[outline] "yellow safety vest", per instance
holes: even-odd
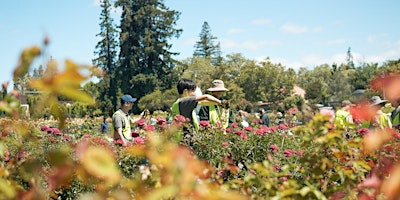
[[[393,125],[399,124],[400,122],[400,112],[393,111],[397,113],[394,113],[395,115],[391,117],[391,121]]]
[[[381,114],[378,116],[378,118],[379,122],[382,128],[385,128],[390,126],[389,123],[390,123],[389,119],[390,120],[387,114],[385,113]]]
[[[218,122],[222,124],[220,125],[224,128],[227,128],[229,124],[229,109],[221,108],[217,106],[209,106],[209,118],[210,124],[214,124],[214,125]]]
[[[180,99],[177,99],[173,104],[171,108],[172,116],[173,119],[176,115],[180,115],[179,103]],[[197,116],[195,110],[193,110],[192,113],[192,122],[196,131],[197,130],[199,129],[199,122],[197,118]]]
[[[341,109],[340,109],[336,111],[335,116],[334,122],[339,125],[344,126],[347,122],[347,118],[350,114],[349,112]]]
[[[119,109],[120,110],[116,111],[113,115],[113,119],[115,115],[119,115],[124,121],[124,127],[122,127],[122,134],[124,138],[128,140],[132,140],[131,127],[130,120],[128,116],[126,116],[126,115],[123,111]],[[115,131],[117,130],[114,130],[114,139],[116,135],[117,134],[119,134]]]

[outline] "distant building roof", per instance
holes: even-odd
[[[358,89],[353,92],[354,95],[361,94],[365,93],[365,89]]]

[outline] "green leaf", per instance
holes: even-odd
[[[358,167],[355,165],[358,165],[367,170],[370,170],[371,168],[371,166],[364,161],[356,161],[358,162],[354,162],[355,167]]]
[[[310,188],[306,186],[307,187],[303,187],[300,191],[301,196],[303,196],[303,197],[307,195],[311,190]]]

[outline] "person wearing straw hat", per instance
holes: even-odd
[[[378,96],[374,96],[370,98],[371,106],[373,106],[373,108],[377,110],[375,115],[373,118],[373,119],[370,124],[370,128],[374,128],[373,127],[384,129],[385,128],[392,128],[392,124],[390,119],[388,115],[382,111],[382,107],[384,107],[387,102],[387,100],[383,100]]]
[[[224,103],[225,106],[211,105],[213,106],[201,106],[200,111],[199,109],[198,115],[200,120],[206,120],[210,122],[210,124],[217,125],[218,123],[221,127],[226,128],[232,123],[234,122],[234,117],[233,113],[229,107],[229,103]],[[221,80],[213,80],[212,83],[212,87],[208,88],[207,91],[211,93],[211,95],[217,98],[217,99],[221,99],[221,97],[226,91],[230,91],[226,88],[225,89],[224,82]],[[228,102],[224,100],[223,100],[221,101]]]

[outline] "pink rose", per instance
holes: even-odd
[[[144,127],[146,128],[143,128],[147,131],[150,131],[151,132],[155,130],[155,126],[150,124]]]
[[[282,124],[279,124],[278,127],[280,130],[286,130],[287,129],[286,125]]]
[[[5,156],[9,156],[10,155],[10,151],[8,150],[6,150],[4,154]]]
[[[299,151],[295,152],[298,156],[302,157],[304,154],[302,151]]]
[[[200,122],[200,126],[203,127],[210,127],[211,125],[209,121],[207,120],[201,120]]]
[[[160,116],[156,118],[156,122],[158,125],[162,125],[162,124],[166,123],[166,119]]]
[[[293,153],[293,150],[292,150],[288,149],[290,150],[285,150],[283,153],[285,157],[291,157]]]
[[[41,126],[40,130],[41,128],[41,131],[46,131],[48,127],[46,126]]]
[[[265,129],[257,129],[256,132],[257,135],[265,135],[266,132]]]
[[[146,121],[143,119],[141,119],[137,121],[137,125],[142,128],[146,125]]]
[[[238,128],[238,124],[235,122],[233,122],[232,125],[233,128]]]
[[[278,146],[274,144],[272,144],[271,146],[270,144],[270,148],[269,146],[270,150],[272,150],[274,153],[277,152],[278,148]]]
[[[236,130],[235,133],[236,135],[241,136],[243,133],[243,131],[241,130]]]
[[[62,132],[57,128],[52,128],[54,136],[55,135],[62,135]]]
[[[224,147],[229,147],[230,146],[229,142],[223,142],[222,145]]]
[[[370,131],[366,128],[362,128],[357,130],[357,134],[361,135],[362,136],[368,133]]]
[[[133,143],[137,145],[145,144],[144,143],[144,139],[140,137],[135,137]]]
[[[181,115],[178,115],[174,117],[174,121],[181,122],[185,122],[186,121],[185,117]]]
[[[118,145],[123,145],[123,141],[121,139],[117,139],[119,140],[113,142]]]
[[[245,127],[244,130],[250,132],[254,129],[251,127]]]

